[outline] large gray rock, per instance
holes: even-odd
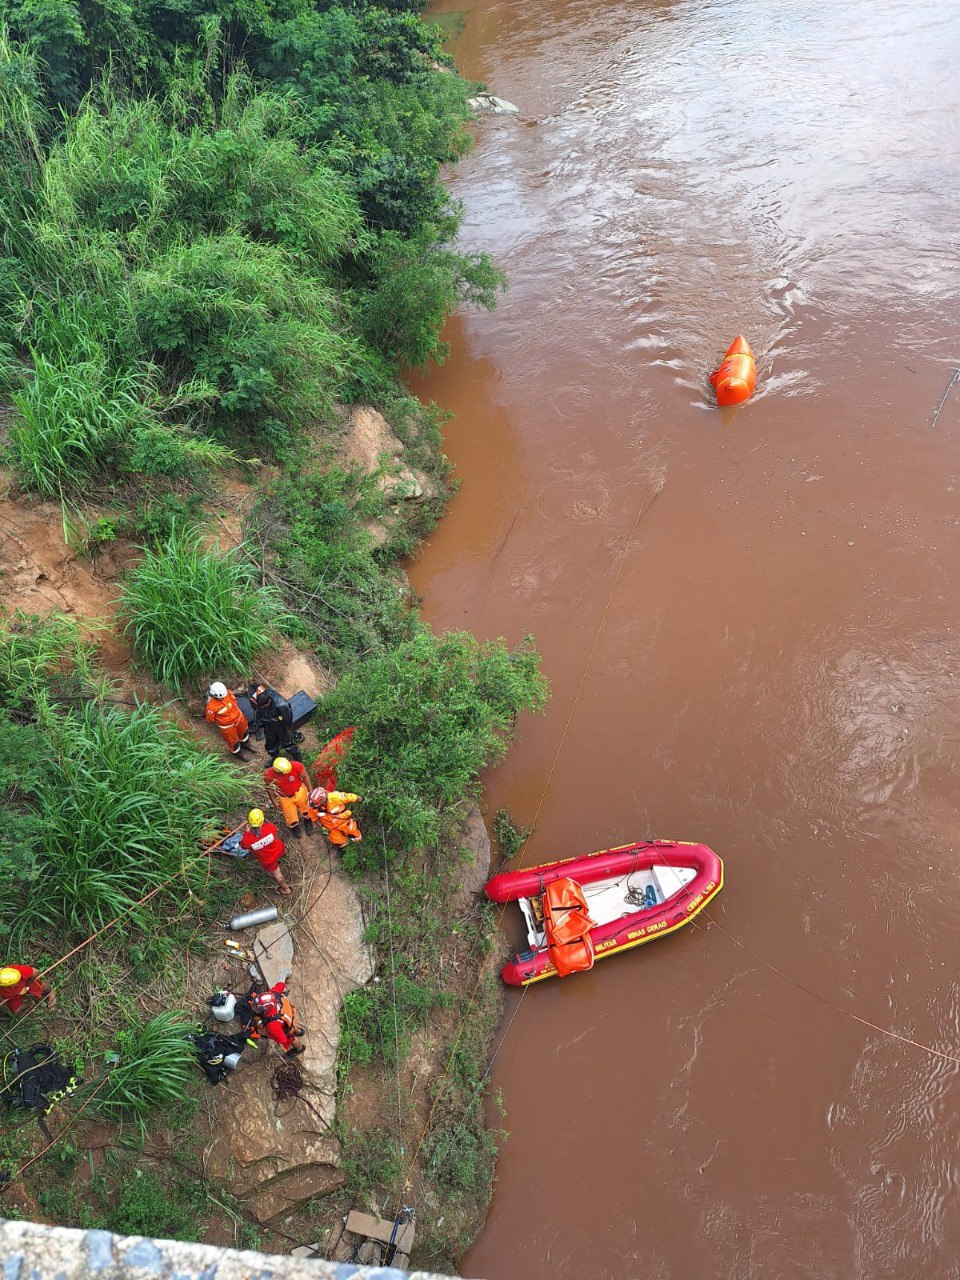
[[[304,887],[291,902],[293,967],[287,990],[305,1029],[305,1054],[288,1059],[271,1043],[246,1052],[237,1073],[218,1092],[217,1136],[209,1154],[208,1169],[229,1183],[232,1192],[243,1199],[259,1221],[268,1222],[314,1196],[328,1193],[340,1184],[340,1145],[331,1128],[335,1112],[336,1058],[339,1039],[339,1012],[345,994],[372,978],[373,960],[363,939],[364,925],[359,895],[334,862],[327,868],[328,851],[316,840]],[[272,1083],[277,1066],[295,1064],[304,1075],[300,1096],[278,1103]]]
[[[294,951],[293,939],[286,922],[282,920],[276,920],[259,931],[253,945],[254,959],[266,985],[270,987],[281,981],[286,982],[292,972]]]

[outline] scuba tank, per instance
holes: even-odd
[[[188,1035],[187,1039],[191,1041],[196,1049],[198,1064],[212,1085],[216,1085],[226,1080],[239,1064],[242,1053],[247,1044],[247,1037],[245,1032],[229,1036],[216,1032],[200,1032]]]
[[[278,918],[278,910],[276,906],[269,906],[244,914],[233,917],[228,927],[232,930],[239,930],[253,926],[270,922]]]
[[[227,1023],[234,1020],[237,1000],[233,994],[225,990],[221,990],[207,1000],[213,1016],[217,1021]]]

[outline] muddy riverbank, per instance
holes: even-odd
[[[488,1228],[464,1263],[465,1275],[778,1275],[943,1276],[960,1243],[955,1064],[867,1029],[849,1013],[951,1054],[958,1044],[956,694],[960,655],[953,571],[960,545],[960,400],[930,424],[960,353],[955,236],[958,89],[949,54],[960,32],[955,6],[879,0],[828,13],[814,5],[554,2],[535,11],[509,0],[475,0],[451,49],[463,71],[521,107],[520,117],[486,117],[452,187],[467,207],[466,245],[491,251],[512,285],[495,316],[470,315],[452,326],[452,359],[418,389],[454,413],[445,444],[464,486],[412,571],[430,621],[487,636],[536,633],[554,693],[547,716],[526,724],[508,762],[488,779],[489,804],[530,819],[561,747],[527,860],[571,854],[649,834],[705,840],[727,860],[727,889],[711,913],[749,952],[717,929],[693,930],[526,997],[494,1070],[510,1129]],[[748,408],[725,419],[711,406],[705,376],[738,330],[759,352],[760,392]],[[623,571],[564,742],[562,736],[615,575]],[[638,512],[660,484],[662,493],[633,532]],[[561,1119],[570,1160],[552,1145]]]

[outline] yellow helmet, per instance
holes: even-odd
[[[0,968],[0,987],[7,987],[12,986],[21,981],[21,975],[18,969],[11,967]]]
[[[289,774],[292,769],[290,761],[284,757],[279,757],[273,761],[273,768],[275,772],[282,774]]]
[[[261,809],[252,809],[248,814],[248,823],[254,827],[261,827],[264,823],[264,815]]]

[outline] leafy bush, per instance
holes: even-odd
[[[41,935],[65,939],[86,935],[126,911],[125,928],[147,929],[155,919],[159,898],[139,907],[132,906],[150,890],[174,881],[165,891],[167,901],[181,901],[189,889],[199,890],[204,881],[203,862],[198,857],[198,841],[210,822],[242,797],[245,782],[227,759],[202,749],[191,735],[167,720],[160,709],[144,705],[131,710],[87,700],[65,711],[43,710],[38,725],[22,730],[32,735],[30,754],[17,760],[8,755],[20,745],[7,724],[3,729],[4,755],[10,763],[0,774],[8,789],[16,778],[17,806],[42,817],[42,840],[0,853],[0,877],[12,888],[0,905],[0,920],[16,944]]]
[[[290,609],[292,635],[317,650],[325,661],[343,661],[347,655],[362,655],[409,637],[415,621],[401,577],[383,566],[373,554],[373,543],[364,521],[383,515],[384,500],[374,481],[332,466],[326,471],[313,467],[280,481],[258,514],[260,531],[270,543],[275,580]]]
[[[220,417],[261,414],[288,422],[317,419],[330,411],[338,379],[354,360],[350,345],[339,332],[335,297],[315,276],[305,275],[279,246],[252,243],[235,232],[173,247],[139,271],[133,281],[133,310],[139,336],[156,357],[173,366],[184,381],[203,390],[204,402]]]
[[[462,1120],[453,1123],[446,1127],[438,1127],[429,1135],[425,1143],[426,1166],[431,1178],[439,1189],[448,1196],[481,1194],[488,1197],[499,1147],[494,1136],[484,1129],[482,1121],[475,1118],[472,1124]]]
[[[197,1026],[175,1011],[165,1011],[137,1027],[126,1029],[119,1034],[117,1045],[119,1061],[109,1069],[108,1081],[97,1095],[95,1105],[100,1112],[118,1119],[130,1118],[142,1125],[152,1112],[181,1105],[191,1083],[195,1081],[197,1068],[194,1049],[186,1037]]]
[[[386,982],[349,992],[344,999],[341,1014],[341,1041],[338,1053],[338,1069],[342,1081],[353,1067],[368,1065],[379,1057],[392,1066],[406,1057],[413,1034],[423,1026],[429,1013],[445,1002],[439,989],[417,982],[401,972],[394,983]]]
[[[147,550],[142,561],[127,578],[122,592],[121,611],[127,621],[125,630],[157,679],[180,689],[184,680],[194,678],[224,678],[249,671],[254,656],[265,647],[284,614],[271,590],[256,585],[254,568],[245,556],[242,547],[227,553],[205,546],[200,536],[174,531],[163,544]]]
[[[474,790],[481,768],[501,757],[519,711],[540,709],[546,697],[546,683],[539,670],[539,658],[529,641],[509,653],[502,641],[481,644],[465,632],[436,637],[423,629],[391,651],[372,655],[351,667],[319,705],[320,732],[335,732],[348,723],[359,727],[344,765],[342,783],[365,797],[364,812],[368,825],[382,823],[394,851],[435,844],[442,838],[445,818]],[[379,853],[375,846],[367,856],[372,862]],[[366,842],[355,849],[368,850]]]
[[[195,430],[213,427],[233,445],[239,430],[271,447],[303,422],[323,418],[337,397],[387,392],[398,367],[445,354],[437,334],[447,315],[464,300],[490,306],[503,280],[483,255],[462,254],[453,247],[461,217],[440,181],[441,166],[460,157],[468,145],[466,83],[437,69],[445,57],[438,34],[415,17],[415,5],[264,0],[241,11],[157,5],[110,16],[33,0],[0,0],[0,11],[15,39],[0,33],[0,145],[8,179],[0,210],[8,256],[0,264],[0,375],[12,367],[12,351],[25,345],[33,353],[34,375],[19,397],[23,423],[14,443],[23,480],[46,492],[76,489],[103,469],[116,466],[167,477],[183,474],[199,457]],[[72,319],[76,349],[67,355],[61,332],[64,315]],[[69,107],[65,118],[49,111],[51,102]]]
[[[502,861],[510,861],[518,855],[535,829],[517,826],[507,808],[501,808],[495,813],[492,823],[492,832]]]

